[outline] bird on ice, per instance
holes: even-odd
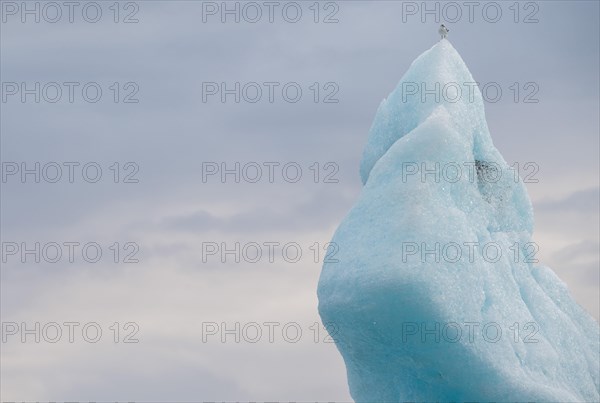
[[[442,24],[441,25],[438,31],[439,35],[440,33],[441,39],[445,39],[446,38],[449,31],[449,29],[444,26],[446,25]]]

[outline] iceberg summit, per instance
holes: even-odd
[[[462,58],[447,39],[442,40],[414,61],[398,86],[378,108],[359,169],[363,184],[359,199],[337,229],[332,240],[338,252],[324,263],[318,286],[319,312],[345,361],[351,396],[358,402],[449,401],[534,401],[563,402],[600,401],[599,384],[600,331],[597,322],[575,302],[564,283],[549,269],[536,261],[537,245],[532,242],[533,210],[523,182],[494,147],[486,121],[482,96]]]

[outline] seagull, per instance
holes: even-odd
[[[446,38],[449,31],[449,29],[444,26],[446,25],[442,24],[441,25],[438,31],[439,35],[440,33],[441,39],[445,39]]]

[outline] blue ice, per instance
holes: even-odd
[[[600,401],[599,326],[574,300],[564,283],[547,267],[536,262],[537,245],[532,242],[533,209],[524,184],[494,146],[486,122],[482,96],[462,58],[448,40],[442,40],[414,61],[394,91],[379,106],[365,147],[360,169],[363,187],[356,204],[340,224],[332,240],[340,249],[323,266],[318,288],[319,311],[345,361],[351,396],[358,402],[443,401]],[[438,87],[441,93],[437,100],[432,91]]]

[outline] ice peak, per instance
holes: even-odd
[[[422,60],[425,60],[433,65],[437,65],[436,67],[440,68],[439,64],[446,64],[451,61],[455,70],[460,64],[460,70],[468,70],[466,65],[461,56],[449,39],[443,38],[437,42],[429,49],[425,51],[414,60],[412,64],[413,65]]]
[[[378,108],[360,168],[364,185],[356,203],[337,229],[331,243],[337,246],[335,260],[324,262],[318,288],[319,310],[323,323],[336,324],[332,335],[345,361],[351,393],[356,402],[451,401],[600,401],[599,346],[600,330],[597,323],[573,300],[565,286],[546,266],[537,265],[536,246],[531,239],[533,211],[524,185],[492,143],[485,120],[482,97],[477,88],[471,98],[463,85],[474,81],[466,65],[449,41],[443,39],[415,60],[394,91]],[[476,326],[478,335],[472,339],[466,324]],[[496,331],[484,332],[492,326]]]
[[[376,163],[396,141],[410,132],[426,120],[433,111],[442,104],[452,116],[455,129],[472,141],[475,154],[481,154],[482,144],[492,144],[486,122],[483,101],[479,88],[461,56],[447,39],[442,39],[415,59],[394,90],[380,105],[370,131],[369,138],[363,154],[360,171],[363,184],[367,182],[371,170]]]

